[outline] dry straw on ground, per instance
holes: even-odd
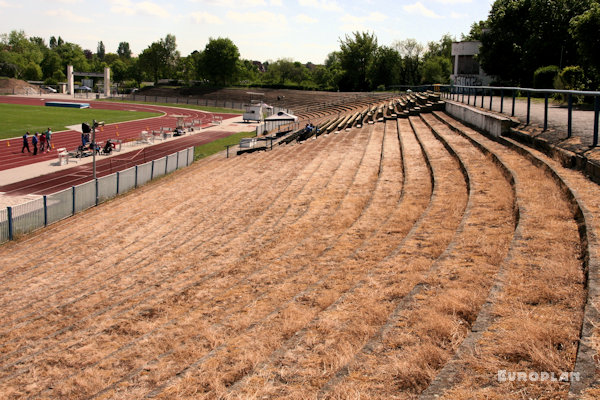
[[[493,374],[499,369],[565,371],[573,369],[585,295],[580,240],[571,205],[554,180],[522,156],[469,130],[508,167],[502,170],[497,162],[430,115],[374,124],[232,159],[213,157],[84,213],[1,247],[0,392],[7,398],[220,398],[417,398],[451,361],[461,367],[452,385],[444,388],[447,398],[566,397],[568,384],[499,383]],[[456,355],[490,298],[491,322],[471,353]],[[587,202],[599,191],[574,172],[564,172]],[[506,170],[517,174],[512,184]],[[600,211],[595,204],[588,206],[597,215]]]

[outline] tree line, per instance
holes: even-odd
[[[486,72],[494,77],[496,85],[581,90],[600,90],[600,2],[596,0],[496,0],[492,6],[487,19],[473,24],[467,38],[482,41],[479,57],[480,64]]]
[[[283,87],[303,89],[334,90],[372,90],[385,88],[394,85],[416,85],[430,82],[447,83],[451,72],[450,51],[453,38],[446,34],[439,42],[432,42],[425,46],[412,39],[397,41],[391,46],[380,46],[374,33],[364,32],[354,32],[340,39],[340,49],[329,54],[323,64],[303,63],[286,58],[264,62],[242,59],[236,45],[228,38],[210,38],[204,49],[183,57],[177,49],[176,37],[170,34],[152,43],[137,56],[133,56],[128,42],[120,42],[115,52],[107,51],[103,42],[99,41],[95,52],[52,35],[47,43],[42,37],[29,37],[21,30],[0,35],[0,75],[32,81],[42,81],[49,86],[66,80],[66,65],[73,65],[76,71],[102,71],[106,66],[111,68],[113,81],[123,88],[139,87],[142,82],[168,80],[216,87],[231,85]]]
[[[365,91],[421,84],[448,83],[452,69],[451,46],[455,39],[448,34],[424,45],[413,39],[398,40],[389,45],[380,45],[374,32],[353,32],[339,39],[339,49],[330,53],[322,64],[302,63],[287,58],[264,62],[242,59],[236,45],[228,38],[209,38],[205,48],[183,57],[178,50],[175,36],[170,34],[152,43],[137,56],[133,56],[128,42],[120,42],[115,52],[108,52],[101,40],[95,52],[53,36],[47,42],[41,37],[29,37],[21,30],[0,35],[0,75],[54,84],[65,81],[66,65],[73,65],[76,71],[100,71],[107,66],[111,68],[113,80],[123,87],[138,87],[145,81],[157,82],[162,79],[214,87],[233,85],[279,87],[326,90]],[[495,0],[487,19],[473,24],[468,34],[462,36],[462,40],[478,40],[482,42],[478,60],[483,69],[494,78],[494,84],[537,88],[600,89],[600,0]]]

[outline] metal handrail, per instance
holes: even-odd
[[[512,94],[512,101],[511,116],[515,115],[516,92],[526,93],[527,97],[526,126],[530,124],[531,112],[531,95],[539,93],[544,95],[544,115],[543,128],[545,132],[548,128],[548,102],[550,94],[560,94],[567,95],[567,138],[572,138],[573,122],[572,114],[573,110],[573,96],[583,96],[594,97],[594,115],[593,138],[592,147],[597,147],[599,140],[600,98],[600,91],[586,91],[551,89],[541,89],[514,87],[480,86],[452,85],[439,84],[441,85],[425,85],[420,87],[430,91],[434,86],[438,88],[450,98],[465,103],[465,96],[467,96],[467,104],[471,105],[471,96],[473,96],[473,105],[477,106],[478,94],[481,96],[481,108],[485,108],[484,104],[487,91],[489,98],[489,109],[492,110],[494,92],[500,92],[501,101],[500,108],[500,112],[504,114],[504,92],[508,92]]]

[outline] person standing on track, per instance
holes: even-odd
[[[27,149],[28,153],[31,153],[29,146],[28,140],[29,134],[29,132],[26,132],[23,136],[23,142],[22,151],[20,152],[24,153],[24,150]]]
[[[52,132],[49,126],[46,132],[46,142],[47,152],[49,152],[50,151],[52,147],[51,146],[51,138]]]
[[[38,145],[38,132],[36,132],[34,136],[32,138],[33,154],[34,156],[37,155]]]
[[[39,141],[39,149],[40,153],[43,153],[45,149],[46,145],[46,136],[45,132],[43,132],[40,134]]]

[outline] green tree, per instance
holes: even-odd
[[[36,41],[29,40],[24,32],[14,30],[7,34],[0,35],[0,61],[4,66],[4,70],[12,77],[21,78],[25,78],[25,71],[28,70],[27,76],[32,76],[31,64],[39,65],[43,59],[43,52],[45,46],[41,45]]]
[[[372,86],[368,78],[368,72],[372,67],[376,54],[378,48],[377,39],[374,33],[362,32],[353,32],[353,37],[346,35],[344,39],[340,39],[340,62],[343,72],[341,83],[341,88],[345,90],[362,91],[370,90]]]
[[[552,65],[564,66],[577,64],[577,46],[569,32],[570,22],[572,18],[583,13],[590,8],[592,0],[496,0],[491,9],[488,20],[489,31],[482,35],[482,45],[479,56],[481,66],[488,74],[496,76],[504,81],[531,87],[534,71],[541,66]]]
[[[259,75],[258,67],[251,62],[253,61],[247,60],[239,60],[237,69],[239,76],[239,80],[241,84],[249,84],[258,81]]]
[[[588,75],[595,81],[595,87],[598,88],[600,84],[600,3],[594,2],[587,11],[573,18],[570,22],[570,33],[577,45],[578,54],[580,58],[581,64],[586,70]]]
[[[41,66],[44,78],[49,78],[53,77],[56,72],[62,70],[62,61],[59,55],[54,51],[48,51],[42,61]]]
[[[22,77],[26,80],[37,81],[41,80],[43,76],[42,71],[40,65],[32,62],[30,62],[24,69]]]
[[[120,42],[118,46],[117,53],[120,58],[126,59],[130,59],[132,55],[132,51],[130,50],[130,46],[128,42]]]
[[[483,32],[487,29],[488,25],[488,20],[482,20],[477,22],[472,23],[469,33],[466,35],[463,34],[461,40],[464,41],[481,41],[482,39]]]
[[[162,75],[162,73],[165,69],[165,54],[164,47],[158,42],[153,42],[150,46],[143,51],[139,56],[139,66],[141,71],[147,74],[154,83],[158,83],[158,82]]]
[[[417,85],[421,83],[421,75],[422,57],[424,53],[424,46],[412,38],[409,38],[404,40],[394,42],[394,48],[398,51],[402,58],[402,66],[400,83],[404,85]]]
[[[104,61],[105,53],[106,55],[105,48],[105,47],[102,41],[99,41],[97,47],[97,57],[102,61]]]
[[[66,70],[67,65],[73,65],[75,71],[85,71],[89,70],[89,64],[87,58],[86,58],[82,49],[80,46],[69,42],[64,42],[56,46],[53,50],[60,57],[63,71],[67,71]]]
[[[176,40],[175,36],[171,34],[167,34],[165,38],[153,43],[140,54],[138,61],[142,72],[147,74],[156,84],[160,78],[174,78],[177,64],[180,56],[177,50]]]
[[[451,73],[452,66],[450,61],[447,57],[441,56],[434,56],[426,59],[423,64],[421,72],[422,74],[421,82],[425,84],[444,83],[448,83]]]
[[[125,62],[118,58],[110,64],[112,80],[118,83],[124,82],[127,78],[127,72],[128,68]]]
[[[215,39],[211,37],[207,43],[200,59],[200,75],[209,80],[212,85],[224,86],[235,81],[238,65],[240,55],[237,46],[228,38],[220,38]]]
[[[381,85],[388,87],[399,83],[401,76],[402,60],[400,55],[397,50],[391,47],[381,46],[377,51],[370,71],[372,86],[377,87]]]

